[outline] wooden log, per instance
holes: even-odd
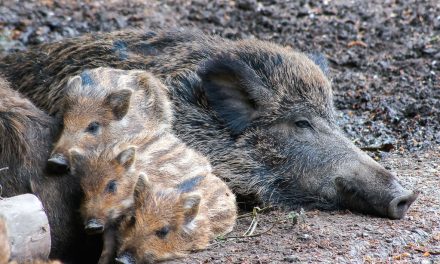
[[[0,264],[7,264],[10,257],[10,248],[9,244],[8,235],[6,228],[6,224],[3,218],[0,217]]]
[[[14,259],[20,263],[23,262],[38,259],[47,259],[49,255],[51,246],[50,229],[47,216],[39,199],[34,194],[25,194],[13,197],[0,199],[0,217],[4,222],[6,226],[6,231],[9,243],[11,255],[9,259]]]

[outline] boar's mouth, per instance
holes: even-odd
[[[389,190],[386,194],[378,192],[366,191],[361,184],[340,177],[336,177],[335,182],[339,200],[338,203],[343,207],[355,211],[388,218],[393,219],[402,219],[411,205],[416,199],[418,196],[418,192],[409,191],[401,187],[396,190]]]

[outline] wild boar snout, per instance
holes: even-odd
[[[404,190],[389,203],[387,214],[390,219],[402,219],[413,202],[417,199],[418,195],[418,192]]]
[[[69,147],[73,144],[68,140],[63,135],[54,147],[48,160],[46,166],[49,172],[52,173],[60,174],[67,173],[69,169],[68,149],[65,147]]]
[[[402,219],[411,205],[416,199],[418,195],[417,192],[405,189],[398,181],[394,175],[364,153],[359,152],[359,160],[350,162],[351,167],[345,168],[345,175],[340,177],[335,178],[336,191],[339,195],[341,203],[350,209],[357,211],[364,211],[376,215],[393,219]]]
[[[128,252],[125,252],[116,258],[115,259],[115,263],[122,264],[135,264],[136,262],[135,257],[134,259],[133,255]]]
[[[47,168],[49,171],[50,172],[58,174],[66,173],[69,169],[69,164],[67,159],[63,154],[57,153],[55,153],[51,155],[47,162]]]
[[[104,223],[98,219],[90,219],[86,222],[85,227],[85,231],[89,234],[95,234],[102,233],[104,230]]]

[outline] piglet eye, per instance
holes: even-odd
[[[97,122],[91,122],[86,129],[86,132],[93,134],[97,134],[98,130],[99,132],[100,124]]]
[[[311,125],[309,121],[305,120],[299,120],[295,122],[295,126],[296,126],[300,128],[311,128]]]
[[[133,226],[136,222],[136,217],[135,216],[131,216],[129,220],[129,226]]]
[[[170,230],[168,226],[166,226],[156,231],[156,236],[162,239],[164,239],[166,237]]]
[[[106,192],[111,193],[115,193],[117,190],[117,184],[115,180],[111,180],[107,185],[106,188]]]

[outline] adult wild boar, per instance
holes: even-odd
[[[174,131],[189,145],[207,155],[215,169],[215,174],[224,179],[237,195],[255,195],[261,201],[290,208],[301,206],[331,209],[346,208],[396,219],[402,218],[411,204],[416,198],[416,194],[403,188],[392,174],[355,146],[341,131],[336,124],[332,96],[331,84],[324,74],[326,70],[323,61],[292,50],[267,42],[255,40],[232,41],[198,32],[167,31],[158,33],[146,33],[130,31],[89,35],[35,47],[27,51],[8,55],[0,62],[0,70],[16,87],[36,104],[52,114],[63,111],[62,99],[65,93],[65,85],[69,77],[87,69],[102,66],[124,69],[148,69],[168,84],[175,109]]]

